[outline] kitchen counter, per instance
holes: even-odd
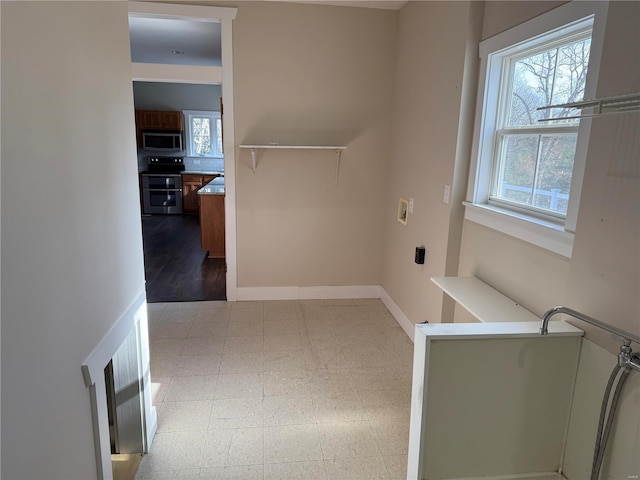
[[[213,175],[224,176],[224,172],[218,171],[202,171],[186,170],[179,173],[182,173],[180,174],[195,175]]]
[[[225,190],[224,177],[217,177],[198,190],[198,195],[225,195]]]

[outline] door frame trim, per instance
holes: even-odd
[[[149,65],[132,63],[132,81],[145,81],[210,84],[218,84],[222,86],[222,101],[224,106],[223,125],[224,136],[223,140],[225,180],[225,235],[226,275],[226,289],[227,301],[237,301],[237,228],[236,205],[236,166],[233,74],[232,23],[237,13],[237,8],[166,4],[129,1],[129,15],[136,15],[146,17],[166,18],[221,23],[221,43],[222,67],[198,67],[157,64]]]

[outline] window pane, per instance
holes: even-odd
[[[501,199],[520,204],[524,207],[532,207],[565,215],[567,211],[577,136],[573,134],[565,135],[509,135],[502,138],[500,162],[497,169],[496,181],[491,198]]]
[[[218,154],[223,152],[222,137],[222,125],[221,120],[219,117],[216,121],[217,132],[216,135],[217,146],[217,150]]]
[[[515,62],[508,124],[510,126],[529,126],[536,125],[539,119],[543,118],[547,111],[536,111],[538,107],[551,104],[551,88],[555,67],[556,49]]]
[[[557,48],[553,48],[540,53],[522,58],[514,62],[510,98],[508,106],[507,125],[511,127],[539,125],[538,119],[572,115],[576,115],[578,111],[569,109],[535,110],[539,107],[583,100],[589,55],[590,39],[586,38]],[[577,123],[577,120],[566,120],[552,123]]]
[[[500,160],[497,173],[497,181],[494,189],[493,196],[526,205],[531,205],[535,175],[538,146],[538,135],[514,135],[503,137]]]
[[[568,45],[561,47],[558,54],[558,63],[551,102],[553,104],[559,104],[579,101],[583,100],[588,62],[591,42],[589,38],[581,41],[572,43]],[[564,111],[556,111],[555,116],[566,115],[570,112]]]
[[[577,136],[573,135],[551,136],[552,135],[542,136],[534,202],[535,207],[546,209],[566,215],[571,183]]]
[[[206,117],[192,117],[192,129],[193,149],[196,154],[203,155],[207,155],[211,153],[211,136],[210,119]]]

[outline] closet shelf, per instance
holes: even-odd
[[[250,149],[251,151],[253,173],[256,173],[257,163],[257,154],[258,150],[272,150],[276,149],[287,150],[331,150],[336,152],[337,156],[336,173],[335,184],[338,185],[338,180],[341,156],[342,151],[348,148],[344,146],[296,145],[283,145],[273,143],[269,144],[243,144],[239,145],[239,148],[244,149]]]

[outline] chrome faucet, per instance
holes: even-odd
[[[622,343],[618,357],[618,364],[621,368],[634,369],[640,372],[640,353],[632,351],[631,344],[633,342],[640,344],[640,337],[634,335],[617,328],[604,323],[596,319],[564,306],[557,306],[550,309],[543,315],[540,330],[541,335],[548,335],[548,324],[551,318],[557,314],[566,314],[596,326],[612,333],[622,339]]]

